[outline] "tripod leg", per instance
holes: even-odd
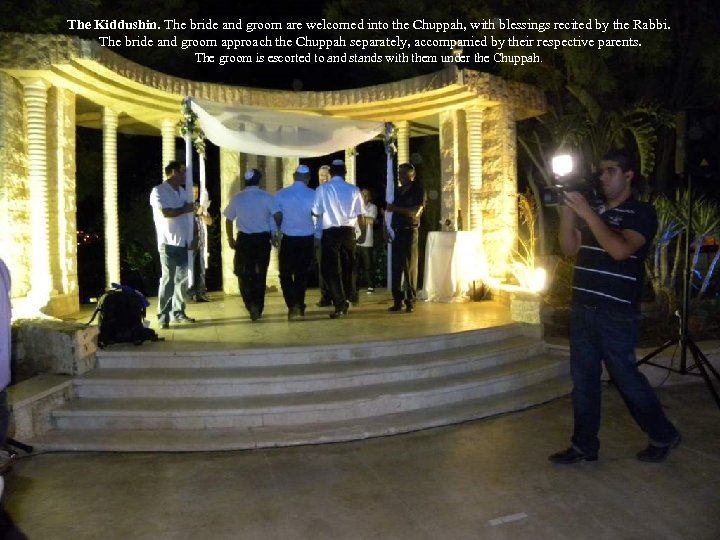
[[[720,407],[720,395],[717,390],[716,390],[708,373],[708,368],[720,382],[720,376],[696,344],[691,340],[687,340],[687,342],[696,364],[702,376],[707,387],[714,399],[719,409]]]
[[[678,343],[678,338],[668,340],[660,346],[660,347],[649,353],[635,363],[639,366],[646,363],[652,365],[656,365],[649,361],[659,354],[672,345]]]
[[[689,339],[690,348],[695,350],[697,354],[704,362],[706,368],[709,369],[718,380],[720,383],[720,374],[710,362],[704,354],[696,344]]]
[[[25,444],[10,437],[6,437],[6,445],[12,446],[22,450],[27,453],[33,453],[33,447]]]

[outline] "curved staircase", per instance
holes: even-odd
[[[569,393],[567,357],[548,350],[535,325],[511,324],[493,328],[400,340],[303,347],[200,352],[170,352],[109,349],[98,351],[98,367],[73,381],[75,398],[52,412],[52,430],[30,441],[40,450],[179,451],[243,449],[343,441],[375,437],[446,425],[526,408]]]

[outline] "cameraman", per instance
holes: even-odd
[[[651,386],[637,368],[634,351],[639,334],[640,304],[644,273],[644,262],[657,228],[657,218],[653,205],[635,200],[630,186],[635,175],[635,166],[630,155],[622,151],[610,151],[600,162],[600,180],[606,203],[598,209],[591,208],[584,196],[578,192],[565,192],[558,239],[565,255],[577,256],[574,269],[570,342],[574,430],[570,448],[549,456],[552,463],[565,464],[597,460],[599,447],[598,435],[601,416],[601,378],[603,361],[635,421],[649,437],[648,447],[637,454],[639,461],[662,462],[681,439],[680,433],[668,420]]]

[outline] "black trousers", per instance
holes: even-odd
[[[317,264],[318,272],[318,284],[320,292],[320,298],[323,303],[331,303],[331,297],[329,289],[326,281],[323,276],[322,267],[322,242],[320,242],[315,250],[315,256]]]
[[[418,258],[418,228],[398,229],[394,231],[395,235],[392,244],[391,275],[391,287],[394,303],[398,305],[405,303],[411,305],[416,301],[417,293]]]
[[[263,313],[267,271],[270,259],[271,245],[271,236],[269,232],[249,234],[240,232],[237,237],[234,261],[234,272],[238,279],[239,288],[246,308],[251,313],[255,307],[261,315]]]
[[[312,263],[314,248],[314,236],[289,236],[283,235],[280,246],[279,257],[279,277],[284,299],[288,309],[295,307],[304,310],[309,269]]]
[[[353,275],[355,251],[355,236],[353,227],[335,227],[323,230],[322,243],[322,261],[321,265],[323,277],[327,284],[335,310],[345,309],[346,301],[357,297],[353,282]]]
[[[375,284],[375,264],[374,247],[357,246],[357,284],[364,283],[367,288],[374,288]]]

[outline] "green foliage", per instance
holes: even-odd
[[[690,275],[693,282],[693,293],[698,300],[703,298],[717,277],[716,271],[720,260],[720,251],[717,251],[707,268],[701,267],[700,256],[703,243],[706,238],[720,236],[720,204],[703,196],[694,194],[692,200],[692,224],[689,220],[689,193],[685,190],[678,190],[673,200],[662,195],[653,201],[658,217],[658,228],[651,251],[653,255],[646,260],[646,269],[658,303],[664,306],[668,314],[675,312],[681,297],[685,276],[681,275],[681,270],[685,264],[684,255],[686,248],[688,226],[690,231]]]
[[[125,252],[123,260],[129,269],[142,274],[146,272],[153,262],[153,256],[146,248],[135,241],[130,241],[125,244]]]

